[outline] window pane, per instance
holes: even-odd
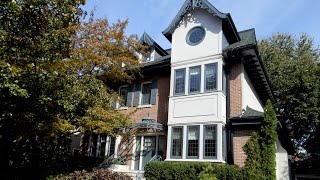
[[[185,69],[178,69],[180,70],[175,70],[175,89],[174,93],[177,94],[184,94],[185,90]]]
[[[120,107],[126,106],[128,91],[128,87],[121,87],[120,90],[120,98],[121,98],[119,102]]]
[[[151,90],[151,83],[147,83],[149,84],[143,84],[142,87],[142,105],[145,105],[150,104]]]
[[[182,129],[181,127],[179,128],[172,128],[172,152],[171,156],[176,157],[181,157],[182,155]]]
[[[214,64],[209,64],[205,65],[205,89],[206,91],[211,90],[215,90],[217,85],[217,63],[212,63]]]
[[[216,129],[217,129],[215,125],[213,126],[204,126],[204,157],[208,157],[215,158],[216,156]]]
[[[199,128],[195,126],[196,127],[188,127],[188,142],[187,153],[188,157],[198,157],[199,145]]]
[[[189,92],[198,92],[200,91],[201,77],[201,66],[196,66],[198,67],[193,67],[189,69],[190,73],[190,79]]]

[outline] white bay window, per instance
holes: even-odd
[[[171,127],[171,144],[168,150],[170,151],[170,159],[180,159],[181,161],[188,160],[200,160],[211,161],[216,162],[214,161],[222,162],[226,160],[225,155],[226,146],[225,141],[225,134],[224,127],[222,123],[218,123],[216,124],[204,124],[176,126]]]

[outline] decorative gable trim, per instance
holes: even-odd
[[[145,32],[144,32],[141,38],[140,38],[138,42],[141,44],[145,44],[149,46],[154,46],[155,49],[157,53],[161,55],[161,56],[165,56],[169,54],[157,43]]]
[[[216,16],[223,20],[223,28],[224,30],[229,32],[230,31],[229,35],[229,39],[227,36],[228,41],[232,42],[231,43],[239,41],[240,39],[235,26],[231,17],[229,13],[223,13],[219,11],[211,4],[206,0],[186,0],[182,7],[179,11],[178,13],[170,24],[168,28],[167,28],[162,32],[167,39],[171,42],[172,36],[172,34],[182,18],[187,12],[191,10],[196,8],[200,8],[206,10],[206,11],[214,16]]]

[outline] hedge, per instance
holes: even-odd
[[[240,180],[244,179],[243,171],[238,167],[226,164],[213,164],[202,162],[177,162],[159,161],[155,161],[147,164],[145,168],[145,173],[144,175],[147,180],[156,180],[160,179],[165,180],[189,180],[206,179],[210,179],[215,180],[214,176],[218,179],[235,180]]]
[[[133,178],[130,176],[122,173],[112,172],[111,170],[105,169],[98,169],[96,168],[91,171],[88,172],[84,170],[80,171],[76,171],[72,173],[65,175],[58,175],[54,177],[53,176],[49,177],[47,177],[47,180],[88,180],[92,179],[97,180],[130,180]]]

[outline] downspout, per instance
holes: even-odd
[[[226,95],[227,93],[226,102],[227,100],[226,104],[227,108],[226,106],[227,125],[227,145],[227,158],[228,164],[234,164],[233,157],[233,136],[232,129],[230,121],[230,69],[226,69]]]

